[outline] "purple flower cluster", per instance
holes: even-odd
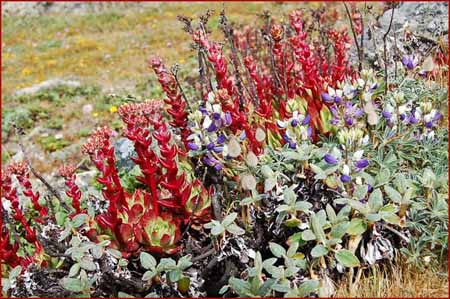
[[[330,123],[334,125],[340,125],[349,127],[353,125],[356,121],[364,115],[364,109],[360,108],[358,104],[354,104],[350,101],[346,101],[339,104],[337,103],[331,106],[330,109],[332,116]]]

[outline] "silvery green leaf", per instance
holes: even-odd
[[[74,292],[82,292],[84,288],[83,289],[83,284],[81,280],[79,279],[75,279],[66,277],[61,280],[61,284],[64,289]]]
[[[142,279],[142,280],[147,281],[153,279],[153,277],[155,277],[157,273],[156,271],[146,271],[143,276]]]
[[[325,210],[321,209],[323,210],[318,211],[316,214],[316,216],[318,220],[320,225],[323,227],[326,225],[327,221],[326,221],[327,219]]]
[[[259,296],[264,297],[268,296],[269,292],[270,292],[272,287],[276,282],[276,280],[271,278],[268,278],[259,289],[258,292]]]
[[[177,265],[179,269],[184,270],[188,268],[192,265],[192,263],[189,256],[182,256],[178,261]]]
[[[94,262],[91,258],[87,257],[82,257],[80,261],[80,267],[88,271],[94,271],[96,270],[96,266]]]
[[[11,281],[9,279],[5,278],[2,277],[1,280],[2,290],[4,293],[8,292],[8,291],[11,287]]]
[[[126,259],[121,258],[120,260],[119,258],[118,265],[121,267],[126,267],[128,265],[129,261]]]
[[[314,164],[309,164],[310,167],[312,171],[316,174],[314,178],[318,180],[325,179],[327,176],[325,172],[318,166]]]
[[[229,284],[232,289],[241,297],[249,297],[253,294],[252,293],[250,289],[250,285],[245,281],[241,279],[238,279],[234,277],[231,277],[229,280]]]
[[[346,249],[341,249],[335,252],[335,256],[338,262],[344,266],[347,267],[355,267],[359,266],[360,263],[357,257],[350,251]]]
[[[264,191],[265,193],[270,191],[276,186],[277,182],[277,178],[275,177],[269,177],[265,179],[264,184]]]
[[[347,221],[345,222],[344,222],[337,224],[334,225],[331,230],[330,233],[331,238],[340,239],[344,236],[350,224],[351,223]]]
[[[282,205],[278,206],[275,210],[276,212],[280,212],[289,211],[291,209],[290,206],[286,205]]]
[[[234,222],[237,217],[237,213],[236,212],[232,212],[234,213],[231,213],[224,218],[222,222],[223,226],[225,226],[225,227],[229,225]]]
[[[312,230],[306,230],[302,232],[302,238],[304,241],[308,241],[315,240],[316,238],[316,237]]]
[[[92,254],[95,259],[100,259],[103,255],[105,249],[101,245],[97,245],[92,248]]]
[[[215,235],[216,236],[223,234],[225,231],[225,227],[221,224],[219,224],[215,226],[211,229],[211,234]]]
[[[237,225],[233,223],[226,227],[226,230],[230,233],[234,235],[243,235],[245,232],[246,231]]]
[[[89,217],[87,214],[78,214],[72,219],[73,227],[77,228],[86,223]]]
[[[322,225],[321,225],[319,220],[316,215],[316,214],[313,213],[311,216],[311,226],[312,230],[317,238],[317,240],[324,244],[326,243],[326,238]]]
[[[387,222],[391,224],[398,225],[400,225],[401,220],[399,216],[395,214],[383,213],[381,216],[382,219]]]
[[[65,240],[71,233],[71,229],[70,228],[66,228],[61,234],[59,238],[58,239],[59,242],[61,242]]]
[[[143,267],[148,270],[152,270],[156,268],[157,264],[157,262],[155,258],[151,255],[150,254],[145,252],[141,252],[140,257],[140,262]]]
[[[371,213],[366,215],[367,220],[372,222],[376,222],[381,220],[381,215],[377,213]]]
[[[22,270],[22,267],[19,265],[15,267],[10,271],[9,276],[9,280],[12,281],[17,277],[19,276]]]
[[[300,297],[304,298],[310,296],[310,294],[316,291],[318,291],[317,290],[319,286],[319,281],[315,280],[307,280],[302,283],[298,289],[297,296],[298,297]]]
[[[182,273],[179,269],[175,269],[175,270],[170,271],[168,277],[169,275],[169,280],[172,282],[176,282],[182,277]]]
[[[290,291],[290,287],[288,283],[283,284],[275,283],[277,284],[273,284],[271,288],[272,288],[272,290],[283,293],[286,293]]]
[[[353,197],[357,199],[358,200],[365,198],[368,191],[368,186],[366,185],[357,185],[354,192],[353,193]]]
[[[318,244],[311,250],[311,256],[315,258],[317,258],[326,255],[328,253],[328,249],[322,245]]]
[[[172,270],[176,268],[176,263],[173,259],[169,258],[162,258],[159,263],[157,267],[158,272],[159,271],[163,271]]]
[[[295,204],[295,206],[296,210],[305,212],[305,213],[310,211],[310,210],[313,206],[312,204],[306,201],[297,201]]]
[[[379,210],[380,215],[385,213],[390,214],[394,214],[398,212],[398,208],[392,204],[388,204],[384,206]]]
[[[230,287],[229,285],[225,285],[219,290],[219,294],[221,295],[225,294],[229,289]]]
[[[267,165],[263,165],[261,168],[261,172],[263,175],[263,176],[267,178],[275,176],[274,175],[274,173],[272,169]]]
[[[271,251],[274,256],[280,258],[285,255],[286,255],[286,251],[281,245],[271,242],[269,242],[269,247]]]
[[[371,212],[377,212],[383,205],[383,198],[381,190],[378,188],[371,193],[368,200],[368,204]],[[385,188],[387,187],[386,185]]]
[[[275,266],[272,265],[277,261],[277,258],[270,258],[268,259],[263,261],[262,265],[264,269],[269,272],[269,268],[270,269]]]
[[[298,249],[299,245],[299,243],[297,242],[293,242],[295,243],[292,243],[289,247],[287,251],[287,256],[289,257],[293,257],[296,253]]]
[[[366,184],[367,183],[370,184],[372,186],[376,185],[375,184],[375,178],[369,174],[365,172],[360,172],[358,175],[364,179]]]
[[[80,270],[80,263],[76,263],[72,265],[69,271],[69,277],[72,277],[77,276]]]
[[[285,189],[284,192],[284,201],[289,205],[293,205],[295,202],[297,198],[297,197],[294,191],[292,186],[290,187]]]
[[[108,248],[107,251],[110,254],[115,258],[118,259],[122,257],[122,256],[121,252],[117,250],[112,248]]]
[[[384,186],[384,188],[387,195],[390,199],[396,203],[400,203],[402,199],[402,197],[400,193],[396,190],[388,185]]]
[[[335,212],[333,208],[330,204],[327,204],[326,206],[326,210],[328,218],[332,224],[333,223],[336,221],[337,217]]]
[[[366,223],[363,219],[359,218],[353,218],[350,222],[349,226],[347,229],[347,233],[351,235],[360,235],[365,232],[367,228],[367,224]]]
[[[383,185],[389,182],[391,173],[389,169],[387,168],[382,168],[378,173],[375,178],[376,184],[374,187],[378,187]]]
[[[122,292],[119,291],[118,294],[118,298],[135,298],[135,297],[129,294]]]

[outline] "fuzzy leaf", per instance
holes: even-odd
[[[269,242],[269,247],[273,255],[279,258],[280,258],[284,255],[286,255],[286,251],[281,245],[271,242]]]
[[[402,197],[400,193],[396,190],[388,185],[384,186],[384,188],[387,195],[390,199],[396,203],[400,203],[402,199]]]
[[[350,224],[347,230],[347,233],[351,235],[360,235],[365,232],[367,228],[367,224],[366,223],[363,219],[359,218],[353,218],[350,222]]]
[[[357,257],[350,251],[346,249],[341,249],[337,251],[336,250],[335,256],[338,262],[344,266],[347,267],[355,267],[359,266],[360,263]]]
[[[378,188],[371,193],[368,200],[368,204],[371,211],[372,212],[377,212],[383,205],[383,198],[381,190]]]
[[[77,276],[80,270],[80,263],[76,263],[72,265],[69,271],[69,277],[72,277]]]
[[[241,148],[239,143],[236,138],[232,138],[228,144],[228,154],[231,158],[235,158],[239,156],[240,156],[241,152]]]
[[[327,254],[328,253],[328,249],[322,245],[318,244],[311,250],[311,256],[315,258],[323,256]]]
[[[61,285],[67,290],[74,292],[82,292],[84,288],[83,289],[83,284],[81,280],[79,279],[64,277],[61,281]]]
[[[143,267],[148,270],[153,270],[156,268],[157,262],[155,258],[151,255],[145,252],[141,252],[140,257],[140,262]]]
[[[237,213],[236,212],[232,212],[234,213],[231,213],[224,218],[222,222],[222,225],[226,227],[227,226],[234,222],[237,217]]]
[[[245,232],[246,231],[237,225],[233,223],[226,227],[226,229],[227,231],[234,235],[243,235]]]

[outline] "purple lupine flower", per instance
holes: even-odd
[[[214,168],[218,171],[222,170],[222,165],[219,163],[218,163],[214,165]]]
[[[310,139],[312,135],[312,128],[309,126],[308,125],[307,131],[307,135]]]
[[[245,140],[247,136],[246,137],[246,132],[245,131],[241,131],[243,132],[241,133],[239,138],[240,138],[241,141]]]
[[[433,124],[430,120],[429,122],[425,122],[425,127],[430,129],[431,128],[433,127]]]
[[[334,102],[339,105],[342,104],[343,99],[341,98],[343,97],[337,96],[334,97]]]
[[[367,185],[368,187],[368,191],[370,194],[373,190],[373,186],[372,185],[368,183]]]
[[[433,117],[432,122],[437,122],[441,120],[442,116],[443,115],[439,112],[436,112],[434,116]]]
[[[224,134],[220,134],[222,135],[218,136],[217,141],[216,139],[217,144],[223,144],[225,141],[225,136]]]
[[[282,137],[285,142],[289,142],[290,140],[289,136],[285,133],[282,133]]]
[[[194,150],[195,151],[199,149],[199,146],[194,143],[190,142],[189,144],[188,142],[188,147],[190,150]]]
[[[364,109],[360,108],[356,108],[355,112],[354,110],[354,115],[352,115],[356,118],[357,118],[361,117],[364,113]]]
[[[216,146],[213,148],[214,152],[219,153],[223,151],[223,146]]]
[[[296,149],[296,143],[292,141],[287,142],[289,143],[289,148],[294,149]]]
[[[221,117],[220,113],[215,112],[214,114],[213,112],[212,118],[215,120],[219,120]]]
[[[226,112],[225,115],[225,125],[227,126],[231,125],[232,121],[232,118],[230,112]]]
[[[416,118],[414,113],[411,113],[410,117],[409,118],[409,123],[412,124],[416,124],[418,123],[418,119]]]
[[[351,181],[351,177],[347,175],[342,175],[340,178],[340,179],[342,183],[347,183]]]
[[[426,78],[426,72],[424,70],[420,70],[418,73],[418,75],[422,77],[422,78]]]
[[[401,121],[405,120],[406,116],[405,114],[400,114],[400,116],[399,116]]]
[[[294,118],[291,122],[292,127],[296,127],[298,125],[298,121],[295,119]]]
[[[201,106],[200,105],[199,110],[203,115],[207,114],[207,109],[205,107]]]
[[[369,90],[372,91],[376,90],[378,87],[378,83],[376,82],[373,84],[372,85]]]
[[[355,166],[360,169],[362,169],[366,168],[369,164],[368,160],[364,159],[360,159],[362,160],[359,160],[355,162]]]
[[[333,99],[328,93],[322,92],[321,95],[322,100],[328,103],[332,103],[333,101]]]
[[[414,57],[411,55],[405,55],[404,57],[403,55],[402,61],[403,65],[409,70],[415,69],[414,68]]]
[[[207,149],[210,150],[212,150],[214,147],[215,146],[214,143],[210,143],[207,145]]]
[[[303,120],[301,124],[304,125],[306,125],[310,123],[311,117],[308,113]]]
[[[213,122],[207,129],[208,132],[213,132],[217,130],[217,127],[215,123]]]
[[[382,115],[385,119],[389,119],[393,116],[392,115],[390,112],[386,111],[382,111]]]
[[[330,154],[325,154],[324,159],[326,163],[331,164],[335,164],[337,163],[337,159]]]
[[[206,156],[203,158],[203,162],[207,165],[212,166],[215,164],[213,160],[210,158]]]
[[[349,126],[352,126],[353,124],[353,119],[350,117],[346,117],[345,120],[345,124]]]

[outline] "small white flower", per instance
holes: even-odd
[[[365,150],[358,150],[360,151],[356,151],[353,155],[353,159],[356,160],[360,160],[362,158],[364,151]]]
[[[286,122],[279,120],[277,120],[277,126],[281,128],[286,128],[287,125]]]
[[[355,181],[357,185],[362,185],[362,181],[361,177],[357,177]]]
[[[350,169],[348,165],[346,164],[343,165],[342,174],[347,175],[351,174],[350,173]]]

